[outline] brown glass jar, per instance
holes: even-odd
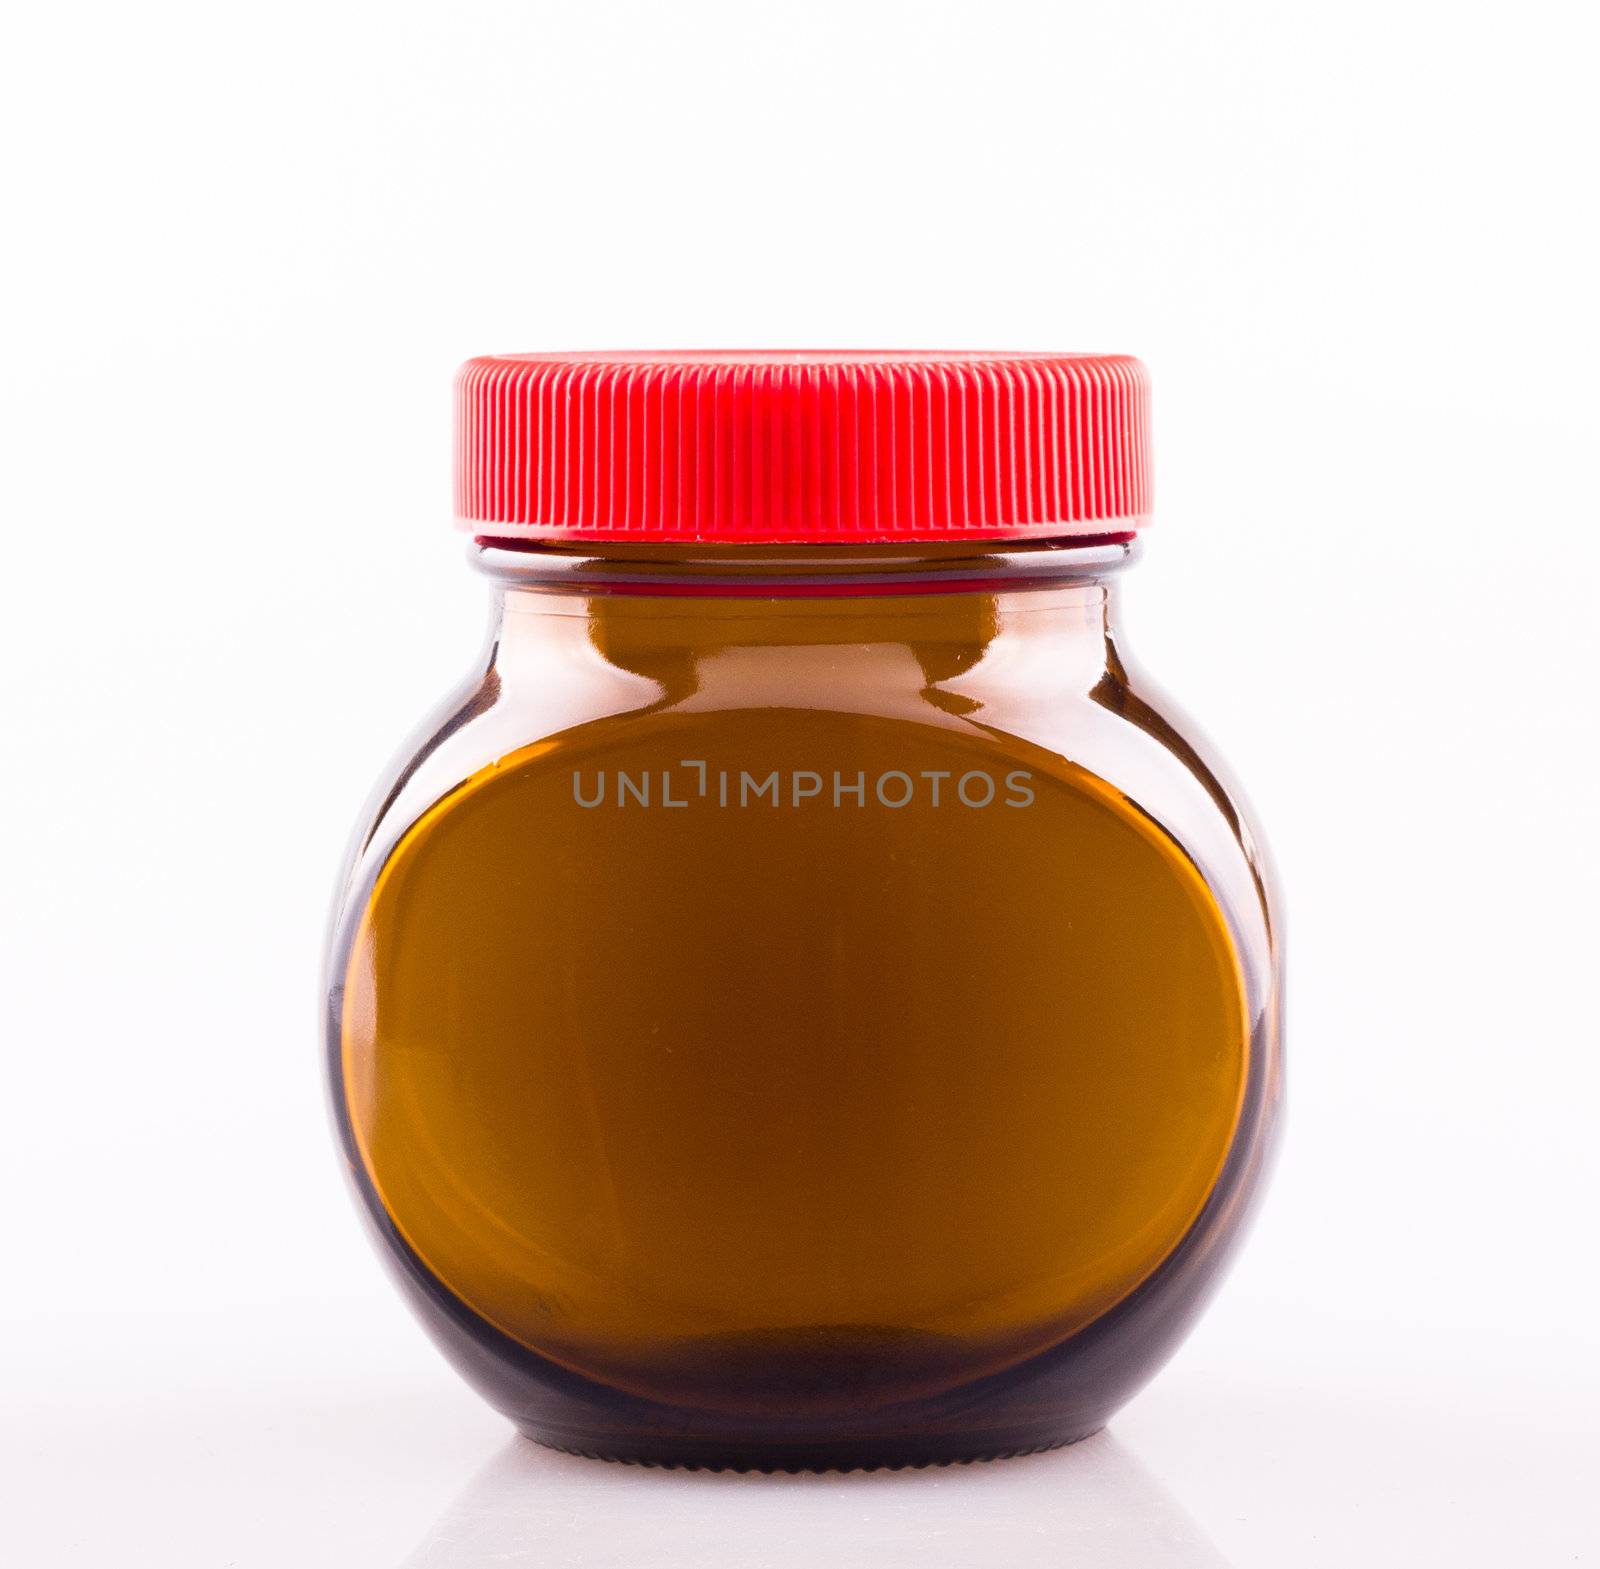
[[[389,774],[341,883],[330,963],[328,1029],[336,1115],[355,1186],[417,1312],[466,1377],[535,1439],[581,1453],[659,1463],[769,1468],[932,1463],[1045,1448],[1090,1434],[1161,1364],[1204,1301],[1240,1229],[1267,1155],[1279,1089],[1279,949],[1260,841],[1187,722],[1129,666],[1116,638],[1116,584],[1144,515],[1144,386],[1132,362],[1089,357],[649,356],[476,361],[462,381],[462,510],[495,593],[487,656]],[[954,485],[951,453],[1008,448],[1013,485]],[[832,444],[835,502],[815,476]],[[1067,482],[1096,461],[1100,486]]]

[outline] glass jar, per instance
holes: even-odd
[[[1170,1353],[1215,1283],[1259,1186],[1279,1101],[1280,959],[1271,877],[1238,796],[1187,721],[1125,660],[1116,625],[1118,582],[1145,516],[1145,383],[1136,361],[1091,356],[649,355],[476,360],[461,378],[461,513],[494,596],[487,654],[392,769],[361,829],[336,902],[326,1013],[336,1119],[356,1191],[414,1309],[466,1377],[531,1437],[574,1452],[655,1463],[766,1468],[896,1465],[998,1456],[1066,1443],[1095,1431]]]

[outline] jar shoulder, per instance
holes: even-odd
[[[1087,679],[1069,669],[1018,670],[1001,660],[945,670],[905,669],[907,661],[876,653],[871,661],[793,650],[745,660],[741,668],[672,692],[659,678],[615,666],[598,657],[561,660],[560,669],[488,659],[437,705],[385,769],[361,816],[340,880],[341,909],[419,817],[477,774],[520,752],[563,759],[574,736],[603,737],[610,756],[626,758],[630,744],[675,725],[738,737],[754,714],[785,716],[781,729],[817,736],[813,769],[827,762],[830,732],[859,734],[863,725],[909,726],[1016,760],[1038,759],[1089,775],[1124,798],[1180,845],[1221,901],[1244,946],[1271,962],[1282,918],[1270,854],[1243,792],[1198,724],[1143,671],[1115,657]],[[733,761],[754,770],[761,755],[741,756],[734,741]],[[893,742],[878,749],[892,767]]]

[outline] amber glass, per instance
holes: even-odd
[[[1114,639],[1112,578],[1132,547],[1106,541],[1006,552],[830,550],[481,551],[497,595],[489,656],[394,771],[352,857],[335,916],[327,1022],[336,1114],[356,1189],[423,1319],[466,1376],[532,1437],[579,1452],[654,1462],[767,1467],[924,1463],[1034,1450],[1092,1433],[1163,1360],[1198,1308],[1240,1226],[1268,1149],[1278,1084],[1279,986],[1273,916],[1258,844],[1185,723],[1127,667]]]

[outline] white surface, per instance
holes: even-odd
[[[1576,1564],[1594,1562],[1600,1535],[1592,1498],[1599,1386],[1538,1331],[1483,1338],[1377,1334],[1306,1313],[1235,1345],[1210,1326],[1176,1366],[1102,1435],[1068,1451],[987,1465],[840,1477],[738,1477],[625,1468],[553,1454],[516,1437],[416,1348],[409,1326],[384,1312],[318,1321],[235,1312],[167,1317],[158,1325],[65,1320],[25,1348],[21,1403],[0,1452],[17,1564],[39,1569],[86,1565],[325,1569],[813,1569],[962,1569],[990,1563],[1010,1569],[1248,1569]]]
[[[835,0],[232,6],[98,3],[23,8],[0,56],[8,283],[0,293],[0,509],[7,521],[0,621],[5,1273],[0,1558],[20,1564],[435,1566],[503,1544],[510,1563],[687,1563],[1078,1561],[1298,1564],[1562,1564],[1594,1557],[1596,954],[1596,320],[1591,7],[1362,0],[1333,5]],[[1253,1245],[1199,1335],[1115,1428],[1115,1444],[987,1472],[816,1485],[666,1480],[525,1454],[434,1360],[370,1258],[337,1178],[320,1101],[315,985],[324,903],[347,828],[381,761],[477,648],[482,598],[446,528],[450,372],[477,350],[761,343],[1102,347],[1143,353],[1155,375],[1160,523],[1128,591],[1133,648],[1214,734],[1251,789],[1281,861],[1291,910],[1291,1119],[1284,1160]]]

